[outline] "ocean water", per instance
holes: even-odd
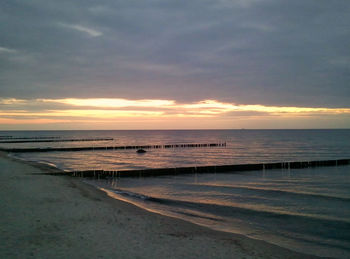
[[[342,258],[350,258],[350,166],[315,168],[256,171],[237,173],[188,175],[139,178],[126,178],[103,180],[85,180],[89,183],[108,192],[110,196],[132,203],[142,208],[165,215],[179,218],[218,230],[242,234],[249,237],[262,240],[297,251],[314,255]]]
[[[186,130],[182,131],[176,130],[167,130],[165,131],[58,131],[0,132],[0,136],[5,135],[11,135],[15,137],[35,137],[39,136],[54,137],[59,137],[63,139],[82,138],[113,138],[112,141],[34,143],[18,143],[12,144],[0,143],[0,147],[6,148],[55,147],[113,146],[161,144],[194,143],[204,143],[227,142],[227,147],[207,148],[157,149],[151,149],[145,154],[141,155],[132,150],[64,152],[30,153],[16,154],[16,156],[29,160],[52,163],[64,170],[87,170],[91,169],[118,170],[194,166],[278,162],[319,160],[332,159],[350,158],[350,130]]]
[[[200,174],[139,178],[83,179],[88,183],[106,191],[111,196],[134,204],[147,210],[183,219],[218,230],[242,234],[252,238],[259,239],[300,252],[316,255],[340,258],[350,258],[350,166],[338,166],[301,169],[284,169],[216,174]],[[22,159],[53,164],[64,170],[75,170],[94,169],[115,170],[212,165],[321,160],[350,158],[350,130],[218,130],[194,131],[52,131],[30,132],[0,132],[0,136],[27,137],[92,138],[115,138],[111,141],[93,142],[69,142],[0,144],[1,148],[24,147],[51,147],[110,146],[160,144],[227,142],[227,147],[167,149],[150,149],[146,154],[138,154],[133,150],[115,150],[71,152],[23,153],[13,154]]]

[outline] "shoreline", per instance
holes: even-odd
[[[60,170],[47,165],[24,161],[8,156],[4,153],[0,153],[1,178],[0,199],[2,209],[0,213],[1,233],[1,243],[0,254],[1,258],[18,257],[52,258],[73,257],[100,258],[178,258],[182,257],[189,258],[318,258],[313,256],[299,253],[262,241],[249,238],[241,235],[217,231],[175,218],[165,216],[147,211],[129,203],[111,198],[104,192],[78,179],[67,176],[44,175],[49,172],[59,173]]]

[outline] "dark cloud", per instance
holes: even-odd
[[[0,3],[0,96],[22,98],[103,97],[172,99],[183,102],[211,99],[246,104],[260,104],[271,105],[349,107],[350,99],[350,25],[350,4],[348,0],[329,1],[323,0],[300,1],[258,0],[233,1],[225,0],[166,1],[162,0],[144,1],[86,0],[74,1],[34,0],[29,1],[5,0]]]

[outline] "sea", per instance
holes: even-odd
[[[234,233],[261,240],[302,253],[325,257],[350,258],[350,165],[341,166],[319,167],[296,169],[289,168],[254,171],[176,175],[167,175],[152,177],[92,179],[82,178],[83,181],[107,192],[111,197],[131,203],[143,209],[168,216],[175,217],[217,230]],[[154,145],[170,145],[196,143],[225,143],[225,146],[169,148],[155,148],[141,154],[132,149],[74,151],[28,152],[9,154],[21,159],[53,165],[65,171],[96,170],[125,170],[243,164],[350,159],[350,129],[326,130],[243,130],[162,130],[118,131],[0,131],[0,148],[108,147],[113,146]],[[25,140],[42,140],[46,138],[60,140],[96,139],[95,141],[29,142]],[[3,143],[15,139],[18,143]],[[109,140],[96,140],[101,138],[112,138]]]

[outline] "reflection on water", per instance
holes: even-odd
[[[111,141],[87,142],[28,143],[8,144],[0,144],[0,147],[71,147],[94,146],[112,146],[135,145],[189,143],[206,143],[227,142],[227,147],[203,148],[157,149],[151,149],[143,155],[138,154],[133,150],[119,150],[67,152],[29,153],[15,154],[25,159],[53,163],[60,168],[68,170],[84,170],[93,169],[116,170],[174,167],[212,165],[237,164],[270,162],[336,159],[350,158],[350,130],[214,130],[190,131],[76,131],[14,132],[21,136],[30,134],[34,136],[40,135],[57,136],[68,139],[75,138],[115,138]]]
[[[124,200],[151,211],[180,218],[216,229],[229,232],[240,233],[255,238],[260,239],[301,252],[322,256],[329,256],[343,258],[349,258],[350,254],[350,165],[340,167],[318,168],[308,169],[276,170],[253,172],[218,174],[171,176],[144,178],[126,178],[103,180],[86,180],[87,182],[105,190],[113,197]]]

